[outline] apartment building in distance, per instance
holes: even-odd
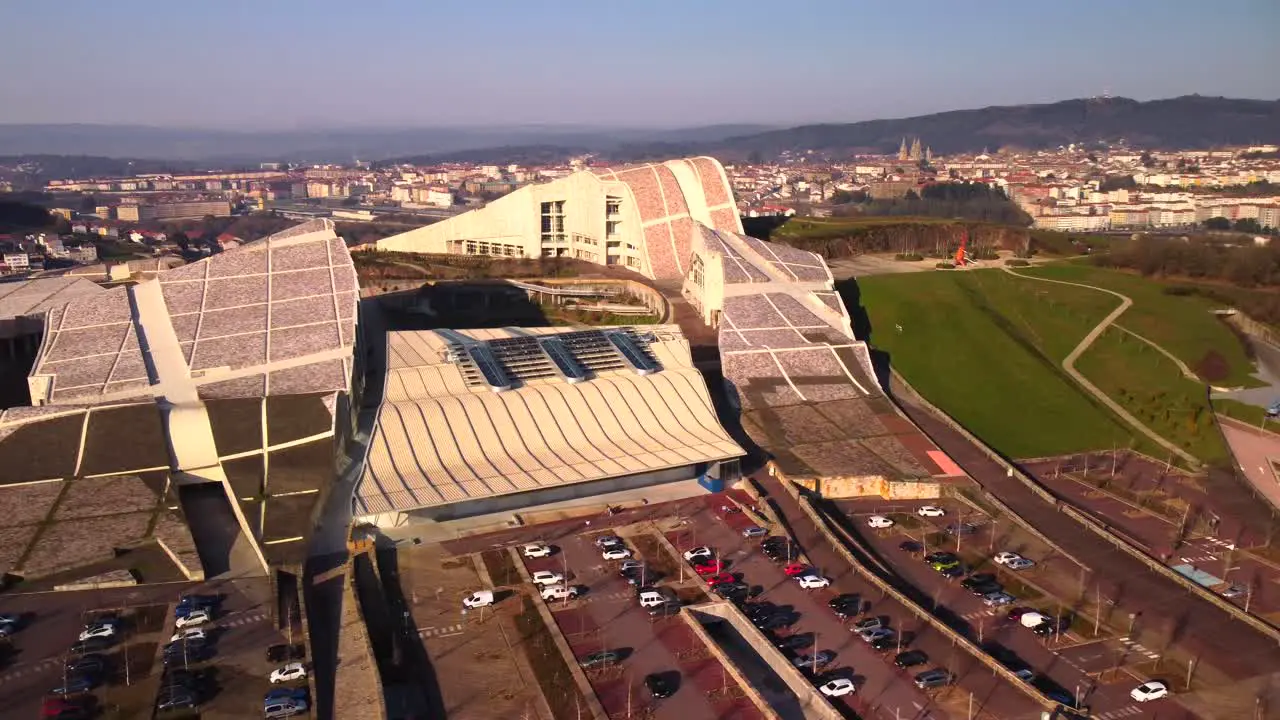
[[[225,200],[203,200],[160,203],[143,203],[137,202],[121,204],[115,208],[115,218],[123,222],[131,222],[135,223],[162,220],[198,219],[207,216],[223,217],[231,215],[231,204]]]

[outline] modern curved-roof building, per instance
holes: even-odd
[[[237,535],[235,559],[218,559],[216,573],[227,563],[266,569],[299,561],[352,426],[353,377],[361,375],[354,351],[359,286],[349,253],[330,222],[317,220],[186,266],[161,271],[135,284],[79,294],[61,303],[36,305],[44,310],[42,338],[29,379],[31,406],[9,408],[0,415],[0,506],[12,510],[0,518],[0,574],[49,585],[125,576],[141,582],[186,579],[205,575],[211,556],[194,531],[209,507],[225,514],[214,530]],[[192,506],[201,517],[188,517]]]
[[[548,183],[526,186],[485,206],[441,222],[377,241],[378,250],[425,253],[484,255],[515,257],[564,257],[624,267],[654,279],[678,279],[688,272],[696,224],[739,234],[743,230],[726,173],[718,161],[707,156],[617,168],[592,168]]]

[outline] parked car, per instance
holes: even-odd
[[[170,642],[196,640],[207,641],[208,637],[204,628],[198,627],[188,628],[180,629],[171,636]]]
[[[801,589],[812,589],[828,587],[830,584],[830,579],[822,576],[814,575],[806,575],[797,577]]]
[[[714,587],[718,585],[737,582],[737,580],[731,573],[722,573],[706,578],[707,585]]]
[[[1020,680],[1029,684],[1034,682],[1036,678],[1036,673],[1032,670],[1028,668],[1022,668],[1013,671],[1013,674]]]
[[[739,581],[728,583],[723,583],[715,586],[711,589],[721,596],[727,598],[740,595],[744,596],[749,593],[749,586],[744,583]]]
[[[687,551],[682,554],[686,561],[701,561],[704,563],[714,557],[714,553],[711,548],[704,546],[699,546]]]
[[[632,551],[624,547],[611,547],[602,551],[602,558],[605,560],[624,560],[632,557]]]
[[[194,695],[188,692],[177,691],[170,693],[163,693],[157,697],[156,709],[159,711],[170,711],[182,709],[187,709],[196,707],[197,703]]]
[[[77,642],[72,645],[68,650],[70,654],[77,655],[82,655],[90,653],[96,653],[108,649],[114,645],[114,638],[103,638],[99,637]]]
[[[953,579],[965,575],[968,569],[964,564],[960,563],[946,565],[937,570],[941,575],[949,579]]]
[[[761,542],[761,548],[770,547],[781,547],[789,543],[789,539],[785,536],[771,536],[764,538]]]
[[[292,688],[294,687],[280,687],[278,688],[273,688],[266,693],[264,697],[264,704],[275,702],[283,702],[293,700],[299,700],[306,701],[308,698],[308,689],[305,687]]]
[[[938,560],[930,563],[931,567],[936,571],[943,572],[960,566],[960,561],[957,559],[950,559],[948,560]]]
[[[896,649],[900,649],[902,643],[899,637],[890,629],[887,634],[883,634],[868,643],[873,649],[880,652]]]
[[[577,598],[580,590],[575,586],[557,585],[543,586],[540,592],[541,597],[545,600],[565,600]]]
[[[758,629],[765,631],[770,631],[790,626],[795,621],[796,617],[795,613],[785,612],[778,612],[752,621]]]
[[[270,675],[269,679],[272,684],[276,684],[306,679],[309,674],[304,664],[299,662],[293,662],[276,669]]]
[[[622,660],[621,654],[614,651],[598,651],[586,655],[579,659],[579,666],[585,669],[589,669],[616,664]]]
[[[1007,551],[1003,551],[994,555],[992,559],[995,564],[1000,565],[1007,565],[1009,561],[1020,559],[1022,556],[1017,553]]]
[[[659,699],[669,697],[675,693],[678,688],[677,682],[666,673],[653,673],[646,676],[644,680],[644,685],[652,697]]]
[[[815,638],[812,634],[797,634],[784,637],[775,642],[775,647],[781,650],[797,650],[801,648],[809,647],[814,644]]]
[[[961,587],[967,589],[973,589],[974,587],[992,583],[996,581],[995,575],[988,573],[979,573],[970,576],[961,582]]]
[[[899,549],[912,554],[920,552],[923,550],[923,546],[919,541],[911,540],[906,540],[898,544]]]
[[[940,668],[936,668],[919,673],[915,676],[914,683],[919,689],[927,689],[946,686],[951,682],[952,678],[949,672]]]
[[[218,604],[220,599],[216,596],[210,595],[189,594],[181,596],[174,610],[175,618],[180,618],[198,610],[204,610],[212,612]]]
[[[917,509],[917,514],[922,517],[941,517],[945,515],[945,510],[939,507],[930,505],[926,505]]]
[[[791,563],[784,567],[783,571],[785,575],[790,577],[811,574],[813,569],[808,565],[801,563]]]
[[[86,627],[79,635],[78,640],[85,641],[94,638],[112,638],[118,633],[114,624],[95,624]]]
[[[827,604],[842,620],[860,613],[862,606],[861,598],[857,595],[853,594],[842,594],[830,600]]]
[[[852,626],[851,630],[860,633],[864,631],[879,628],[887,626],[880,617],[868,617],[857,622]]]
[[[1033,608],[1022,606],[1021,606],[1010,609],[1006,615],[1007,620],[1019,620],[1026,614],[1035,612]]]
[[[1131,698],[1138,702],[1148,702],[1166,697],[1169,693],[1168,687],[1164,682],[1157,680],[1153,680],[1142,684],[1132,690],[1130,694]]]
[[[983,603],[990,607],[998,607],[1011,604],[1017,599],[1011,595],[1003,591],[999,591],[988,594],[983,597]]]
[[[595,546],[602,549],[609,546],[619,545],[623,544],[622,539],[615,535],[607,534],[596,537],[594,541]]]
[[[89,673],[97,675],[103,674],[107,667],[107,657],[101,654],[94,653],[70,659],[64,664],[65,670],[68,674],[77,673]]]
[[[955,523],[947,525],[943,530],[944,533],[952,535],[967,536],[973,535],[979,530],[980,526],[976,524],[967,522]]]
[[[972,586],[968,588],[973,595],[980,597],[985,597],[993,594],[1002,592],[1004,588],[1002,584],[993,581]]]
[[[755,538],[764,536],[767,534],[767,530],[761,527],[752,525],[746,528],[741,532],[744,538]]]
[[[308,704],[304,701],[291,700],[268,704],[264,706],[264,720],[276,720],[293,717],[304,714],[308,711]]]
[[[700,575],[713,575],[722,572],[722,563],[717,559],[710,562],[694,565],[694,571]]]
[[[829,697],[839,697],[850,694],[855,692],[856,687],[852,681],[847,678],[837,678],[820,685],[819,689],[822,694]]]
[[[306,656],[305,645],[299,643],[291,646],[287,644],[282,643],[269,646],[266,653],[267,661],[274,663],[283,663],[292,660],[303,660]],[[489,603],[492,604],[492,591],[481,591],[479,592],[489,593],[490,597]]]
[[[75,674],[67,674],[59,686],[51,690],[50,694],[63,696],[80,694],[88,692],[99,684],[99,676],[88,673],[77,673]]]
[[[1029,559],[1023,558],[1018,558],[1007,562],[1006,567],[1011,570],[1019,571],[1031,568],[1035,565],[1035,562]]]
[[[536,558],[547,557],[551,555],[551,550],[550,546],[543,543],[532,543],[523,545],[522,550],[523,556],[529,558]]]
[[[881,515],[872,515],[866,520],[869,527],[877,529],[883,529],[893,527],[895,523],[892,519]]]
[[[798,668],[805,669],[820,668],[828,664],[834,660],[835,656],[833,652],[829,650],[821,650],[813,654],[800,655],[792,660],[792,664]]]
[[[627,572],[645,567],[643,561],[631,559],[623,561],[619,566],[619,572]]]
[[[925,664],[929,661],[927,654],[919,650],[910,650],[899,653],[895,656],[893,662],[898,668],[905,669],[916,666]]]
[[[886,627],[881,627],[858,632],[859,637],[869,644],[884,638],[891,638],[895,636],[895,632],[891,629]]]
[[[204,608],[193,610],[187,614],[177,617],[175,621],[175,626],[180,629],[204,624],[212,620],[212,614],[211,610]]]
[[[543,585],[552,585],[562,583],[565,579],[563,575],[557,572],[543,570],[541,571],[536,571],[531,575],[531,579],[534,584]]]
[[[678,601],[668,599],[666,602],[650,607],[646,609],[647,613],[652,617],[661,617],[672,616],[678,614],[682,607]]]
[[[1246,589],[1238,585],[1231,585],[1220,592],[1221,596],[1227,599],[1235,599],[1245,596],[1247,593]]]
[[[769,547],[764,549],[763,552],[767,558],[774,562],[782,562],[789,563],[798,560],[800,556],[798,548],[792,546],[790,547]]]
[[[491,605],[495,602],[495,596],[493,590],[480,590],[465,596],[462,601],[465,608],[476,608],[485,607]]]
[[[935,551],[924,556],[923,560],[928,563],[946,562],[959,561],[959,557],[955,553],[948,551]]]

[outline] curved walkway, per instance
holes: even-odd
[[[1133,304],[1131,298],[1111,290],[1085,284],[1024,275],[1005,266],[1004,271],[1019,278],[1084,288],[1106,293],[1121,299],[1121,304],[1098,323],[1063,360],[1062,366],[1069,376],[1128,424],[1162,447],[1185,461],[1194,467],[1201,464],[1198,459],[1153,431],[1083,376],[1075,367],[1075,363],[1079,358],[1108,327]],[[1137,337],[1156,347],[1164,354],[1169,354],[1145,338]],[[1180,368],[1185,367],[1179,362]]]

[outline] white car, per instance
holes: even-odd
[[[201,628],[186,628],[178,631],[171,636],[171,642],[175,642],[191,640],[198,640],[203,641],[208,639],[205,629]]]
[[[806,575],[797,577],[801,589],[813,589],[826,587],[830,585],[830,580],[825,577],[814,575]]]
[[[601,557],[605,560],[624,560],[632,557],[632,551],[624,547],[614,547],[604,550]]]
[[[307,677],[307,670],[304,664],[300,662],[294,662],[283,666],[273,671],[270,676],[270,683],[276,684],[304,679]]]
[[[692,562],[701,559],[708,559],[713,556],[713,552],[709,547],[703,546],[700,546],[683,553],[684,560]]]
[[[1144,702],[1156,700],[1168,696],[1169,692],[1167,685],[1161,681],[1153,680],[1140,685],[1132,690],[1130,694],[1131,698],[1138,702]]]
[[[867,523],[869,527],[879,529],[890,528],[895,524],[893,520],[887,517],[880,515],[873,515],[868,518]]]
[[[577,587],[561,585],[545,586],[541,591],[541,597],[545,600],[562,600],[573,599],[577,597],[579,592]]]
[[[99,624],[86,627],[86,629],[79,634],[79,641],[85,641],[94,638],[107,638],[114,637],[116,633],[116,629],[114,625],[108,624]]]
[[[999,607],[1011,604],[1017,599],[1005,592],[994,592],[983,596],[983,603],[990,607]]]
[[[193,611],[184,617],[180,617],[175,620],[175,626],[180,629],[182,628],[200,625],[211,621],[212,617],[209,611],[201,609]]]
[[[927,505],[921,507],[916,511],[919,516],[924,517],[941,517],[945,515],[945,510],[936,506]]]
[[[555,585],[563,582],[565,578],[562,574],[556,572],[543,570],[545,571],[535,571],[531,577],[533,583],[540,585]]]
[[[522,553],[524,557],[531,558],[536,558],[547,557],[551,555],[551,547],[542,543],[525,544],[522,548]]]
[[[1020,571],[1033,567],[1036,563],[1029,559],[1020,557],[1007,562],[1006,567],[1011,570]]]
[[[620,572],[629,572],[644,566],[644,562],[637,560],[625,560],[620,564],[619,569]]]
[[[494,604],[495,598],[493,591],[489,590],[481,590],[465,596],[462,601],[465,608],[476,608],[485,607]]]
[[[1007,551],[1003,551],[993,556],[993,561],[998,565],[1007,565],[1009,562],[1023,558],[1017,553]]]
[[[846,678],[840,678],[829,681],[818,688],[823,694],[829,697],[840,697],[855,692],[856,688],[853,682]]]

